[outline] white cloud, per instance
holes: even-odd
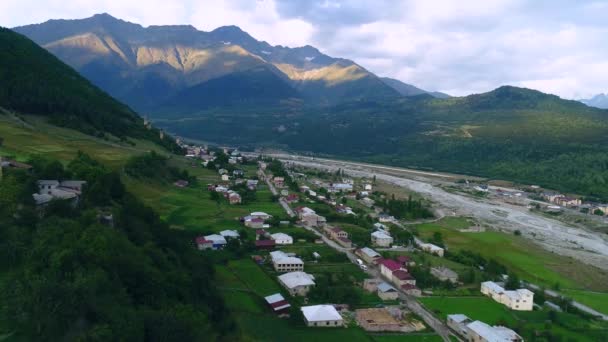
[[[504,84],[527,86],[569,98],[587,97],[607,90],[608,68],[608,47],[605,43],[608,27],[605,15],[608,4],[604,1],[575,2],[564,0],[488,0],[470,1],[434,0],[430,1],[352,0],[221,0],[211,1],[183,0],[179,1],[149,0],[144,4],[135,0],[1,0],[0,5],[0,24],[9,27],[44,21],[51,18],[82,18],[96,13],[107,12],[119,18],[147,25],[156,24],[189,24],[207,31],[223,25],[237,25],[257,39],[288,46],[314,45],[324,52],[337,57],[349,58],[379,75],[397,78],[427,89],[444,91],[457,95],[487,91]]]

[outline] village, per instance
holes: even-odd
[[[198,249],[211,253],[230,249],[229,244],[250,244],[250,260],[279,286],[279,291],[261,294],[269,310],[279,317],[299,316],[308,327],[346,327],[357,326],[368,332],[387,332],[395,334],[428,333],[434,330],[443,340],[450,336],[469,341],[524,341],[514,328],[522,329],[504,320],[483,321],[482,317],[471,318],[464,312],[443,310],[436,307],[446,295],[453,294],[458,297],[463,293],[472,295],[494,309],[522,313],[541,310],[546,313],[563,311],[558,297],[552,300],[535,301],[535,290],[520,281],[502,265],[495,271],[456,262],[462,255],[454,256],[439,236],[422,234],[410,229],[403,219],[412,213],[395,214],[388,207],[397,208],[400,201],[376,190],[375,179],[352,178],[340,172],[322,174],[302,168],[287,167],[276,160],[257,158],[255,174],[251,174],[251,160],[242,157],[237,150],[225,150],[221,154],[228,156],[228,164],[216,166],[218,182],[207,186],[207,191],[221,193],[229,205],[239,205],[241,196],[234,188],[255,190],[266,185],[286,214],[279,218],[262,211],[251,212],[239,218],[238,226],[212,234],[198,236],[195,242]],[[426,204],[422,199],[412,200],[411,195],[402,208],[419,208],[414,219],[421,222],[434,220],[433,215],[421,214]],[[189,158],[200,158],[204,167],[216,162],[212,154],[201,150],[189,150]],[[341,282],[340,288],[354,294],[355,300],[335,301],[341,296],[329,296],[337,282]],[[464,219],[465,227],[458,230],[481,232],[486,231],[470,220]],[[338,274],[321,267],[330,258],[339,262]],[[249,164],[249,172],[241,172],[242,163]],[[347,277],[339,273],[348,268]]]
[[[188,146],[184,161],[198,176],[198,181],[181,179],[169,184],[172,193],[180,196],[184,192],[207,199],[228,216],[217,225],[207,224],[192,240],[193,247],[215,261],[220,281],[218,285],[230,307],[241,316],[262,315],[269,325],[281,322],[291,332],[293,324],[300,324],[312,330],[324,327],[353,336],[369,336],[381,341],[383,336],[427,338],[431,340],[498,341],[520,341],[556,317],[594,322],[605,315],[565,297],[556,286],[548,290],[549,283],[540,278],[538,284],[520,280],[513,264],[504,265],[470,246],[466,249],[453,243],[452,234],[462,237],[484,237],[491,232],[470,217],[437,217],[430,202],[414,193],[399,193],[372,177],[353,177],[340,170],[329,172],[293,165],[269,158],[244,156],[237,149]],[[39,179],[32,199],[41,212],[58,200],[76,207],[88,189],[86,181],[66,179]],[[112,213],[99,208],[98,222],[111,227],[113,223]],[[32,169],[30,165],[4,159],[2,168]],[[563,195],[545,199],[559,205],[582,205],[581,201],[566,204]],[[480,192],[486,191],[500,194],[505,191],[468,184]],[[542,334],[564,333],[565,326],[556,325]],[[343,336],[326,332],[322,336]],[[579,337],[577,330],[571,330],[572,336]]]

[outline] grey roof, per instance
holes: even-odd
[[[380,292],[385,292],[383,293],[390,292],[396,292],[397,290],[393,287],[387,283],[385,282],[382,283],[377,286],[379,287],[377,287]]]

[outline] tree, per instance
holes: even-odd
[[[520,280],[519,280],[518,276],[514,273],[510,273],[508,276],[508,278],[505,284],[505,289],[510,290],[515,290],[520,288],[521,286]]]

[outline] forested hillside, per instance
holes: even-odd
[[[178,148],[170,138],[160,140],[158,130],[144,128],[143,119],[125,105],[117,101],[99,89],[51,54],[27,38],[8,29],[0,28],[0,44],[3,48],[0,51],[0,108],[24,114],[31,114],[46,117],[54,124],[79,130],[88,134],[102,137],[108,134],[124,139],[128,137],[151,140],[173,150]]]
[[[86,154],[80,154],[64,168],[58,161],[36,158],[31,161],[35,171],[31,174],[12,170],[0,180],[0,285],[1,291],[0,328],[18,340],[46,341],[75,340],[111,341],[115,340],[178,341],[227,340],[233,332],[234,324],[212,282],[214,277],[212,264],[192,246],[193,234],[170,229],[157,215],[126,190],[118,174],[110,171]],[[75,207],[62,200],[52,201],[43,211],[34,208],[31,194],[36,190],[35,183],[37,179],[82,179],[88,182],[79,204]],[[100,220],[100,214],[113,216],[112,223]]]

